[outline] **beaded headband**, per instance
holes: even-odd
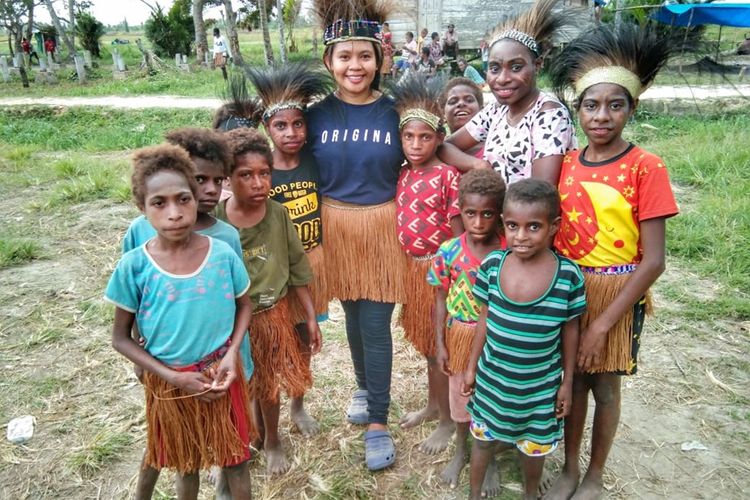
[[[257,128],[258,123],[251,119],[234,115],[230,115],[221,125],[219,128],[222,130],[227,131],[232,130],[238,128]]]
[[[411,108],[403,112],[399,124],[399,129],[402,129],[408,121],[414,120],[418,120],[422,121],[436,131],[442,126],[442,120],[439,116],[420,108]]]
[[[584,93],[584,91],[593,85],[600,83],[611,83],[619,85],[625,88],[634,99],[639,97],[643,90],[640,79],[636,74],[624,67],[620,66],[609,66],[605,67],[598,67],[588,71],[575,83],[575,93],[578,98]]]
[[[510,29],[500,33],[491,40],[490,44],[490,48],[499,41],[503,39],[511,39],[520,43],[527,47],[531,52],[539,56],[539,47],[537,41],[530,35],[524,32],[514,29]]]
[[[346,40],[365,40],[380,43],[382,38],[381,29],[381,25],[379,22],[360,19],[356,20],[350,20],[338,19],[326,28],[323,36],[325,45],[329,45],[338,42]]]
[[[267,121],[275,114],[280,111],[290,109],[295,109],[300,111],[304,111],[304,106],[300,102],[294,101],[290,101],[286,102],[281,102],[268,107],[268,108],[263,114],[263,121]]]

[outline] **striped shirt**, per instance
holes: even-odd
[[[473,291],[476,299],[480,304],[488,306],[486,341],[477,368],[475,393],[467,408],[474,421],[486,425],[496,439],[510,443],[526,440],[541,444],[548,444],[561,440],[563,433],[562,421],[555,418],[556,395],[561,382],[562,366],[561,330],[564,323],[582,314],[585,309],[584,279],[578,267],[569,259],[556,255],[558,263],[557,271],[547,291],[533,302],[519,303],[510,300],[500,288],[500,272],[509,251],[495,251],[488,255],[481,265]]]

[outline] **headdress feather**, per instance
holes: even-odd
[[[243,74],[230,74],[226,88],[221,92],[221,97],[224,104],[215,112],[213,123],[213,128],[224,131],[242,127],[256,128],[260,122],[261,112],[261,106],[257,99],[251,96],[248,91],[246,78]]]
[[[262,104],[263,120],[267,120],[277,112],[283,109],[295,109],[304,110],[309,103],[316,97],[326,95],[332,90],[333,86],[330,76],[307,62],[294,62],[283,66],[256,68],[247,68],[247,76],[255,88]]]
[[[684,48],[692,51],[695,39],[676,32],[671,35],[659,32],[655,26],[648,24],[644,26],[623,23],[619,26],[603,25],[583,33],[566,46],[564,50],[556,57],[549,69],[549,75],[556,93],[562,98],[568,88],[573,89],[576,98],[580,97],[587,88],[598,83],[614,83],[626,88],[633,98],[637,98],[653,81],[672,55]]]
[[[443,111],[440,105],[440,98],[444,84],[443,78],[437,76],[427,79],[424,75],[414,72],[408,72],[398,83],[390,85],[387,90],[395,101],[395,108],[400,117],[399,129],[403,127],[408,121],[416,119],[423,121],[436,130],[441,130],[443,126]]]
[[[560,12],[553,11],[559,0],[536,0],[529,10],[501,22],[493,29],[489,37],[489,43],[490,47],[502,39],[510,39],[520,42],[537,56],[545,56],[552,47],[552,38],[573,16],[565,16]]]

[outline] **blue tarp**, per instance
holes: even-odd
[[[711,3],[709,4],[680,4],[664,5],[652,14],[651,18],[666,24],[678,26],[692,26],[710,24],[737,27],[750,27],[750,4],[732,3]]]

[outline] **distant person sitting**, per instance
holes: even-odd
[[[459,58],[457,62],[458,66],[462,73],[464,77],[470,79],[474,83],[484,90],[488,89],[485,79],[481,75],[478,70],[471,65],[468,64],[464,58]]]
[[[744,41],[740,43],[737,49],[736,54],[739,55],[750,55],[750,34],[745,33],[744,37]]]
[[[405,42],[402,48],[400,60],[394,60],[392,71],[392,76],[395,77],[399,70],[404,70],[412,68],[415,64],[417,59],[417,45],[412,32],[409,31],[405,33]]]
[[[431,56],[431,52],[429,47],[423,47],[420,58],[417,62],[415,68],[417,72],[423,74],[427,78],[429,78],[435,74],[436,69],[436,65]]]
[[[22,50],[24,54],[28,56],[30,65],[33,61],[31,60],[35,57],[39,65],[39,58],[37,52],[32,50],[30,42],[24,37],[21,44]]]
[[[224,38],[222,37],[218,28],[214,28],[213,31],[214,42],[213,49],[213,57],[214,67],[217,67],[221,69],[224,80],[228,79],[226,68],[226,64],[229,56],[228,46]]]
[[[445,58],[457,59],[459,47],[458,39],[458,35],[455,29],[455,25],[452,23],[450,23],[444,36],[443,41],[443,54]]]
[[[429,46],[424,48],[429,48],[429,56],[435,67],[439,67],[445,64],[444,56],[441,44],[439,35],[436,31],[431,34],[431,42]]]

